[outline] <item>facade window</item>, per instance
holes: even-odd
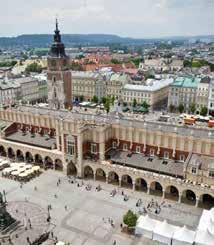
[[[150,156],[153,157],[154,157],[155,153],[154,149],[150,149]]]
[[[214,178],[214,171],[209,171],[209,177]]]
[[[179,159],[182,163],[183,162],[185,161],[185,156],[184,155],[180,155]]]
[[[117,142],[113,141],[112,144],[112,148],[115,149],[117,148]]]
[[[97,145],[93,143],[91,145],[91,153],[96,154],[97,152]]]
[[[192,167],[192,174],[196,174],[197,172],[197,168],[196,167]]]
[[[128,150],[128,148],[127,144],[123,144],[123,150],[126,151]]]
[[[71,155],[71,156],[75,155],[75,146],[74,142],[68,141],[67,144],[67,154]]]
[[[164,159],[169,159],[169,152],[165,151],[164,154]]]
[[[141,153],[141,147],[140,146],[136,146],[136,153]]]

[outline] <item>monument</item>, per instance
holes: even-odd
[[[14,225],[13,224],[15,225],[17,223],[15,219],[8,213],[6,207],[7,204],[6,199],[4,194],[4,199],[3,201],[3,196],[1,192],[0,193],[0,232],[3,233],[8,231],[9,229],[10,231],[10,227]]]

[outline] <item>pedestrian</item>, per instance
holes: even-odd
[[[65,209],[67,212],[67,205],[65,205]]]
[[[116,245],[116,240],[114,240],[113,243],[113,245]]]
[[[51,232],[51,237],[53,238],[54,235],[52,231]]]
[[[54,197],[57,198],[57,195],[55,193]]]

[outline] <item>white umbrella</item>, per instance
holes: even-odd
[[[24,171],[24,173],[20,173],[19,176],[20,177],[27,177],[27,175]]]
[[[32,167],[32,165],[30,164],[28,164],[24,167],[27,169],[31,169]]]
[[[40,170],[40,167],[38,166],[33,166],[32,169],[33,171],[37,171]]]
[[[15,176],[20,174],[20,171],[15,171],[11,172],[11,175]]]

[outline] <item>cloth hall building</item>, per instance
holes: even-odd
[[[99,115],[69,111],[63,108],[71,108],[71,95],[66,88],[71,86],[72,82],[71,72],[67,67],[67,60],[57,25],[51,52],[48,61],[50,65],[48,75],[50,108],[43,108],[20,105],[16,108],[0,109],[0,155],[12,159],[34,163],[44,168],[49,167],[69,175],[75,175],[82,178],[88,178],[147,193],[176,201],[209,208],[214,205],[214,130],[204,127],[195,127],[143,119],[127,118],[117,112],[110,113],[106,115]]]

